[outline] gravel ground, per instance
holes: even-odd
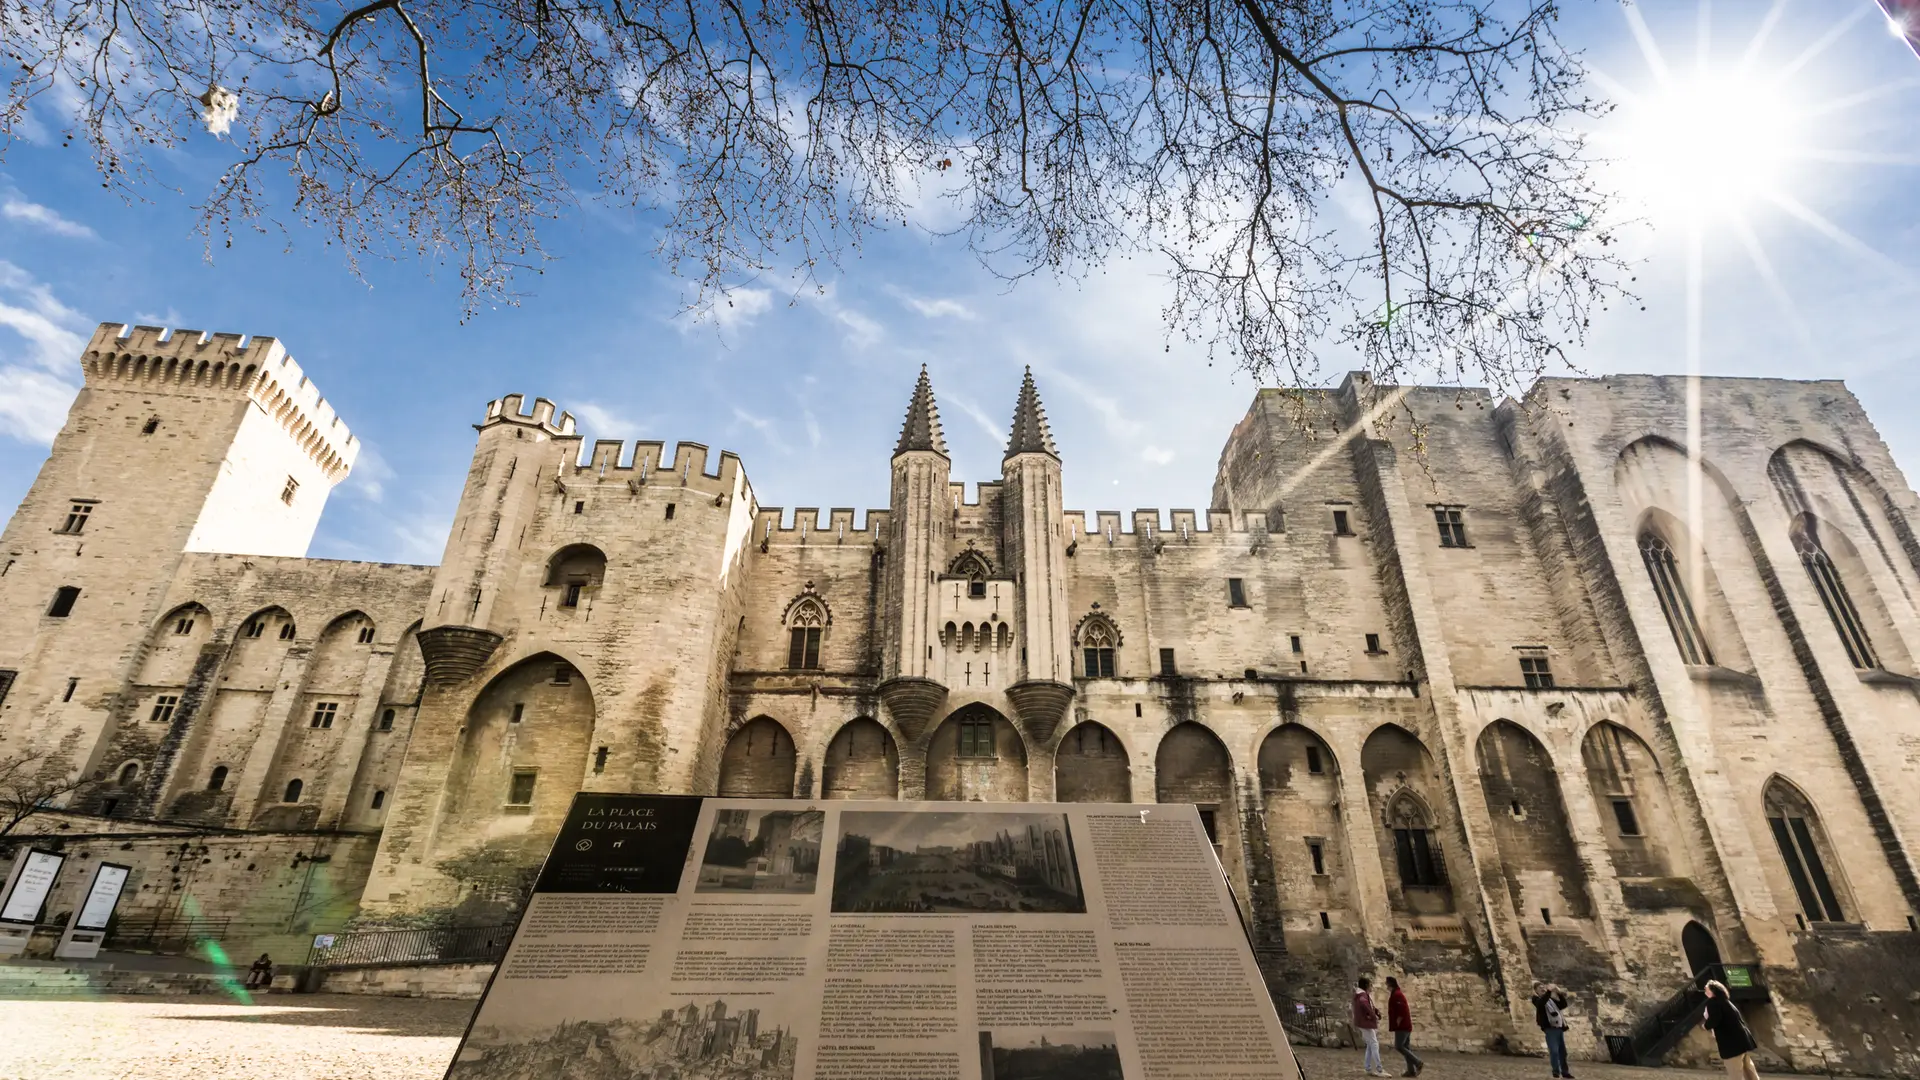
[[[0,1000],[0,1080],[437,1080],[443,1073],[472,1010],[473,1002],[341,995],[270,997],[264,1005],[243,1005],[215,997],[128,997],[85,1000]],[[1428,1065],[1424,1080],[1547,1080],[1546,1060],[1437,1053],[1422,1054]],[[1309,1080],[1363,1079],[1358,1051],[1295,1048]],[[1649,1071],[1576,1061],[1580,1080],[1648,1080]],[[1388,1066],[1398,1074],[1399,1057],[1387,1052]]]

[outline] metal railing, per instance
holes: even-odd
[[[1346,1005],[1332,1005],[1321,1002],[1288,1001],[1283,999],[1275,1001],[1283,1026],[1294,1039],[1314,1046],[1345,1045],[1351,1042],[1351,1007]]]
[[[1727,985],[1729,997],[1735,1002],[1768,1000],[1770,993],[1760,979],[1760,967],[1756,964],[1713,964],[1705,967],[1641,1022],[1630,1034],[1606,1036],[1609,1056],[1613,1063],[1627,1065],[1657,1065],[1673,1047],[1699,1024],[1706,999],[1704,988],[1709,979]]]
[[[334,968],[457,961],[497,961],[505,952],[514,930],[513,924],[489,926],[353,932],[318,936],[306,959],[309,965]]]
[[[187,948],[206,940],[222,941],[229,936],[233,923],[230,918],[209,918],[170,914],[165,915],[116,919],[106,938],[106,946],[111,949],[147,950],[158,951]]]

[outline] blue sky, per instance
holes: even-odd
[[[318,234],[246,236],[208,262],[191,211],[226,149],[204,137],[159,169],[178,188],[130,206],[103,190],[84,152],[45,142],[17,142],[0,165],[0,503],[12,508],[30,485],[78,383],[77,352],[96,323],[113,320],[278,336],[364,443],[359,468],[334,495],[310,553],[321,557],[437,562],[486,400],[511,392],[547,396],[574,413],[587,437],[685,439],[740,453],[762,505],[883,507],[888,458],[918,366],[930,366],[959,480],[994,480],[1023,365],[1034,367],[1063,459],[1070,508],[1206,507],[1220,446],[1251,400],[1253,383],[1166,336],[1158,317],[1168,295],[1153,257],[1118,261],[1071,283],[1034,279],[1009,289],[957,244],[912,227],[874,236],[825,277],[825,297],[757,282],[718,326],[684,317],[685,290],[654,257],[653,221],[578,209],[544,234],[553,261],[520,307],[485,310],[463,323],[454,272],[411,261],[367,264],[364,283]],[[1797,108],[1818,111],[1776,131],[1777,109],[1745,117],[1755,141],[1793,140],[1814,150],[1788,167],[1786,205],[1762,201],[1746,216],[1750,239],[1721,221],[1702,229],[1702,370],[1709,374],[1844,378],[1863,400],[1904,469],[1920,465],[1920,62],[1863,0],[1784,4],[1753,59]],[[1668,225],[1634,239],[1642,301],[1602,316],[1578,362],[1587,373],[1686,371],[1686,230]],[[1622,7],[1612,1],[1573,5],[1563,30],[1616,90],[1647,95],[1657,81]],[[1676,71],[1693,64],[1700,12],[1674,2],[1644,12],[1649,36]],[[1716,67],[1745,53],[1767,10],[1757,2],[1714,9],[1707,39]]]

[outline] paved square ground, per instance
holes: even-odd
[[[441,1077],[473,1008],[473,1002],[335,995],[273,996],[254,1006],[214,997],[131,997],[76,1000],[0,1000],[0,1080],[436,1080]],[[1549,1076],[1544,1058],[1490,1057],[1429,1053],[1425,1080],[1544,1080]],[[1357,1051],[1299,1049],[1308,1080],[1362,1078]],[[1580,1080],[1652,1080],[1659,1075],[1646,1070],[1576,1062]],[[1398,1072],[1398,1055],[1387,1054],[1388,1065]],[[1668,1071],[1666,1076],[1702,1074]]]

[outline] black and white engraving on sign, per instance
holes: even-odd
[[[536,893],[675,893],[689,853],[702,801],[701,797],[582,793],[577,795],[536,885]]]
[[[848,811],[841,813],[832,909],[835,913],[971,913],[986,912],[1081,913],[1086,910],[1066,816],[1058,813],[883,811]]]

